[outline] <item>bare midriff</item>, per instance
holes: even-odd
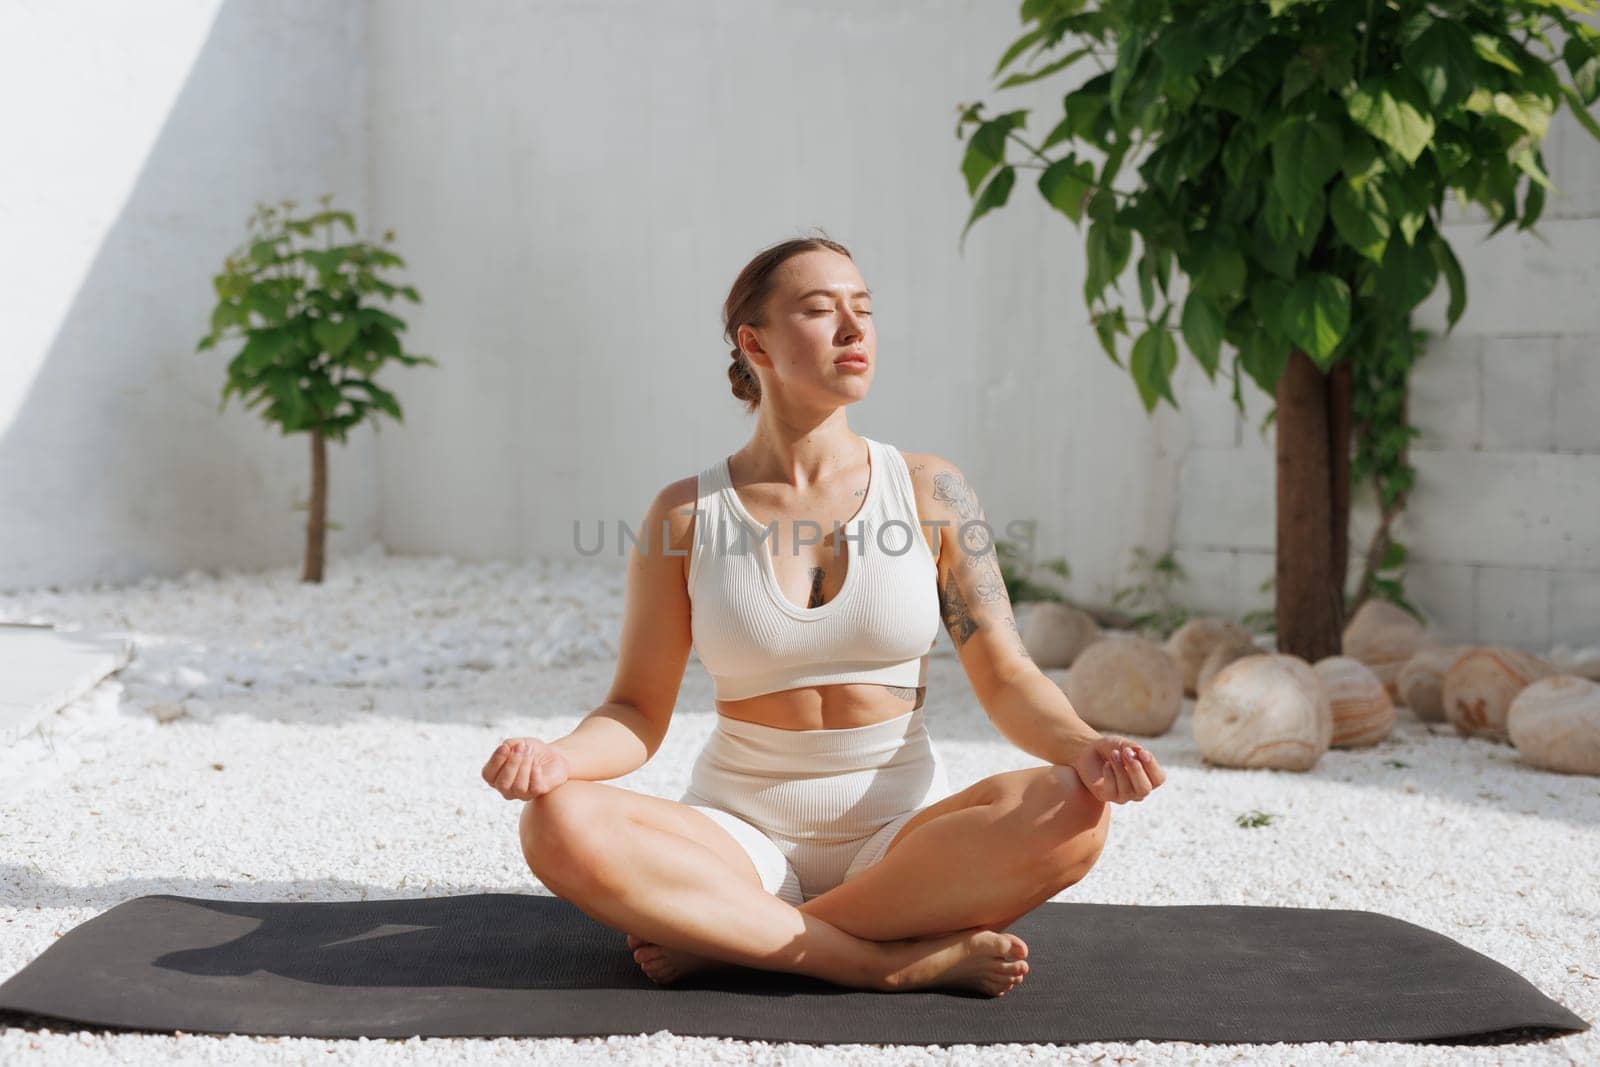
[[[917,689],[870,683],[839,683],[783,690],[736,701],[716,701],[717,712],[733,719],[786,730],[842,729],[872,725],[903,715],[921,704],[926,686]]]

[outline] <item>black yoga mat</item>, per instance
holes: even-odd
[[[1373,912],[1245,906],[1129,906],[1048,901],[1009,927],[1029,944],[1030,973],[1023,983],[999,999],[960,991],[878,993],[850,989],[810,977],[744,968],[701,972],[670,986],[656,986],[636,965],[623,936],[558,897],[528,894],[478,894],[429,898],[330,902],[253,902],[156,895],[134,898],[71,930],[0,987],[0,1009],[90,1024],[146,1030],[320,1037],[497,1036],[567,1037],[655,1033],[812,1043],[926,1044],[1053,1043],[1148,1040],[1243,1043],[1483,1038],[1500,1032],[1586,1031],[1588,1023],[1497,962],[1429,929]]]

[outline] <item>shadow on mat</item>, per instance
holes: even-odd
[[[552,897],[509,895],[500,906],[526,910],[527,926],[508,933],[504,915],[461,907],[459,896],[359,902],[319,902],[316,907],[286,911],[282,902],[184,901],[218,914],[250,921],[251,927],[219,945],[168,952],[154,957],[150,965],[203,977],[241,976],[264,972],[306,983],[337,986],[442,987],[525,989],[701,989],[776,996],[853,992],[849,989],[811,976],[731,965],[690,975],[670,986],[657,986],[637,965],[622,933],[593,920],[559,938],[549,936]]]

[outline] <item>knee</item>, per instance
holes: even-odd
[[[1074,770],[1065,766],[1043,767],[1034,782],[1030,783],[1030,805],[1036,831],[1042,839],[1042,850],[1054,863],[1069,884],[1082,878],[1096,862],[1103,849],[1109,829],[1111,806],[1095,797],[1083,784]]]
[[[585,814],[592,806],[583,786],[588,783],[569,781],[556,788],[524,803],[519,822],[519,839],[523,856],[531,868],[543,878],[544,872],[557,867],[569,869],[582,838],[582,827],[593,822]]]

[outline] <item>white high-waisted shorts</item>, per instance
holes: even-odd
[[[954,792],[918,708],[893,719],[861,727],[795,731],[746,722],[718,714],[716,727],[693,765],[689,787],[678,801],[700,810],[729,832],[749,854],[767,891],[796,906],[857,875],[878,860],[901,827],[920,810]]]

